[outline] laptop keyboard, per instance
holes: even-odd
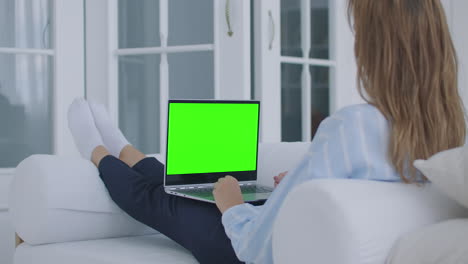
[[[257,193],[272,192],[273,190],[272,188],[264,187],[266,186],[250,185],[242,185],[241,188],[242,193]]]
[[[268,187],[255,185],[241,185],[241,191],[243,194],[256,193],[268,193],[273,191],[273,189]],[[207,196],[212,195],[213,189],[213,187],[202,187],[204,188],[199,188],[179,189],[176,191],[187,194],[195,194],[198,196]]]

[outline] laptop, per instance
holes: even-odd
[[[166,160],[164,183],[165,192],[169,194],[207,202],[214,203],[213,188],[218,179],[230,175],[236,178],[239,182],[243,197],[245,202],[265,201],[274,189],[257,184],[257,165],[260,105],[260,101],[230,101],[208,100],[169,100],[168,105]]]

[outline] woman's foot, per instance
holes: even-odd
[[[79,98],[80,99],[75,99],[68,109],[68,125],[77,147],[83,158],[90,160],[93,152],[96,147],[104,145],[103,141],[96,126],[94,121],[93,116],[86,100]]]
[[[95,103],[90,101],[89,104],[94,120],[96,126],[103,140],[105,147],[109,150],[110,154],[116,157],[120,157],[121,151],[128,145],[130,145],[128,141],[120,130],[110,117],[104,105]]]

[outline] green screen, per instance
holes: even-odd
[[[256,170],[258,131],[259,105],[248,103],[170,103],[169,110],[168,132],[167,175],[221,172],[250,171]]]

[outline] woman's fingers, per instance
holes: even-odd
[[[238,181],[234,177],[230,176],[225,176],[227,177],[220,178],[214,187],[213,193],[215,200],[216,204],[221,212],[222,214],[228,209],[236,205],[244,203],[240,187]]]
[[[274,181],[274,187],[276,187],[287,174],[288,172],[286,171],[284,172],[283,172],[278,175],[273,177]]]

